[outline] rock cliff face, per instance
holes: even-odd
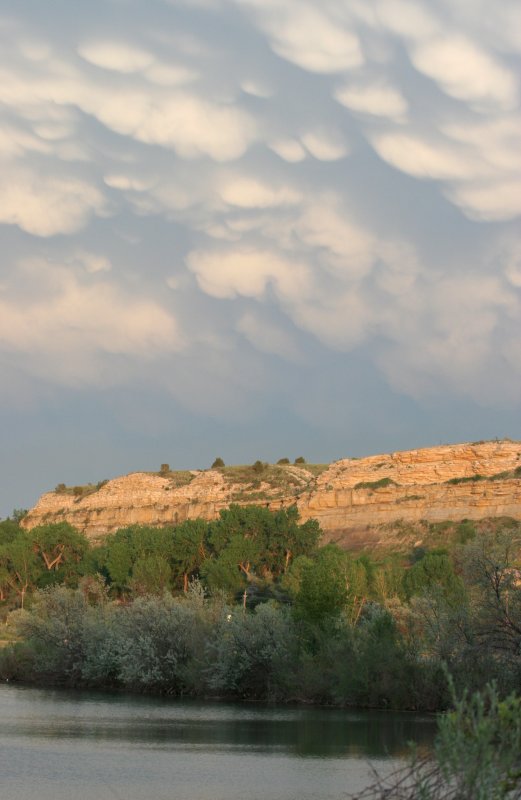
[[[179,485],[178,472],[165,476],[146,473],[134,473],[108,481],[100,487],[76,496],[68,491],[45,493],[23,520],[23,526],[29,529],[39,524],[66,520],[93,539],[130,524],[165,525],[199,517],[213,519],[232,502],[262,504],[274,509],[297,503],[302,519],[317,518],[327,539],[338,541],[345,545],[379,544],[384,525],[401,520],[405,522],[455,520],[507,516],[521,520],[521,442],[495,441],[427,448],[335,462],[316,477],[304,467],[278,467],[262,477],[242,475],[241,483],[234,482],[233,473],[217,470],[183,473],[183,485]]]

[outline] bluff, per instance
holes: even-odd
[[[323,528],[325,541],[337,541],[345,546],[382,545],[391,536],[388,526],[393,523],[409,523],[472,520],[503,516],[521,520],[521,442],[505,440],[442,446],[341,460],[329,465],[266,465],[262,467],[229,467],[199,471],[154,473],[136,472],[92,486],[68,488],[62,485],[43,495],[22,521],[27,530],[44,523],[67,521],[94,539],[130,524],[157,525],[173,524],[199,517],[211,520],[232,503],[265,505],[273,509],[296,504],[303,520],[315,517]]]

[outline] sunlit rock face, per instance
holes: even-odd
[[[310,494],[299,499],[299,508],[303,518],[314,517],[318,519],[327,539],[337,541],[345,545],[391,545],[384,540],[390,535],[382,526],[399,521],[406,523],[453,521],[483,519],[489,517],[510,517],[521,520],[521,442],[494,441],[482,443],[450,445],[374,456],[357,460],[347,459],[334,463],[317,480]]]
[[[385,525],[400,521],[411,523],[507,516],[521,520],[521,442],[493,441],[451,445],[343,460],[333,463],[316,477],[304,466],[269,467],[261,473],[214,470],[162,474],[136,473],[116,478],[84,492],[54,491],[44,494],[23,520],[24,527],[30,529],[40,524],[66,520],[93,539],[131,524],[158,525],[174,524],[199,517],[211,520],[232,503],[265,505],[273,509],[297,504],[302,520],[317,518],[324,532],[324,539],[337,541],[346,546],[384,545]]]

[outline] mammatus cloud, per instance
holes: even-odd
[[[122,20],[108,23],[103,35],[80,3],[80,35],[57,24],[53,34],[15,10],[0,61],[0,155],[3,179],[0,189],[0,220],[10,249],[0,292],[0,350],[18,358],[27,374],[45,374],[60,385],[135,380],[145,363],[151,380],[203,414],[211,403],[203,387],[218,384],[223,407],[246,405],[253,386],[266,398],[272,390],[281,358],[299,370],[309,340],[330,354],[342,372],[353,353],[362,351],[395,390],[419,399],[443,391],[481,396],[492,404],[503,393],[516,403],[520,395],[510,374],[519,367],[520,267],[511,231],[521,213],[519,72],[521,43],[515,5],[498,0],[493,14],[483,14],[481,0],[456,4],[398,0],[299,2],[295,0],[239,0],[231,2],[188,4],[164,3],[165,24],[159,24],[138,1]],[[24,287],[37,277],[39,293],[23,298]]]
[[[2,172],[3,178],[0,188],[0,221],[6,224],[19,226],[23,230],[38,236],[48,237],[57,234],[68,234],[76,232],[83,227],[94,214],[103,215],[109,210],[104,196],[94,183],[81,177],[70,173],[52,175],[40,174],[19,162],[4,162]]]
[[[356,83],[349,83],[336,89],[334,96],[341,104],[352,111],[399,121],[405,118],[408,108],[408,104],[401,92],[385,82]]]
[[[429,39],[413,48],[411,55],[413,63],[418,70],[433,80],[450,96],[466,102],[477,111],[492,109],[507,111],[514,109],[519,101],[519,83],[514,73],[469,39],[462,36],[440,36],[433,39]]]
[[[363,57],[358,37],[347,27],[339,25],[325,13],[311,2],[288,2],[278,3],[271,0],[264,2],[260,0],[240,0],[244,6],[250,9],[261,28],[267,35],[271,46],[276,54],[306,70],[323,74],[334,73],[356,67],[363,63]]]

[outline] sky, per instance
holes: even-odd
[[[137,470],[208,467],[218,455],[230,464],[302,456],[314,462],[462,441],[521,436],[521,5],[513,0],[393,0],[16,0],[0,0],[0,517],[29,506],[54,485],[93,482]]]

